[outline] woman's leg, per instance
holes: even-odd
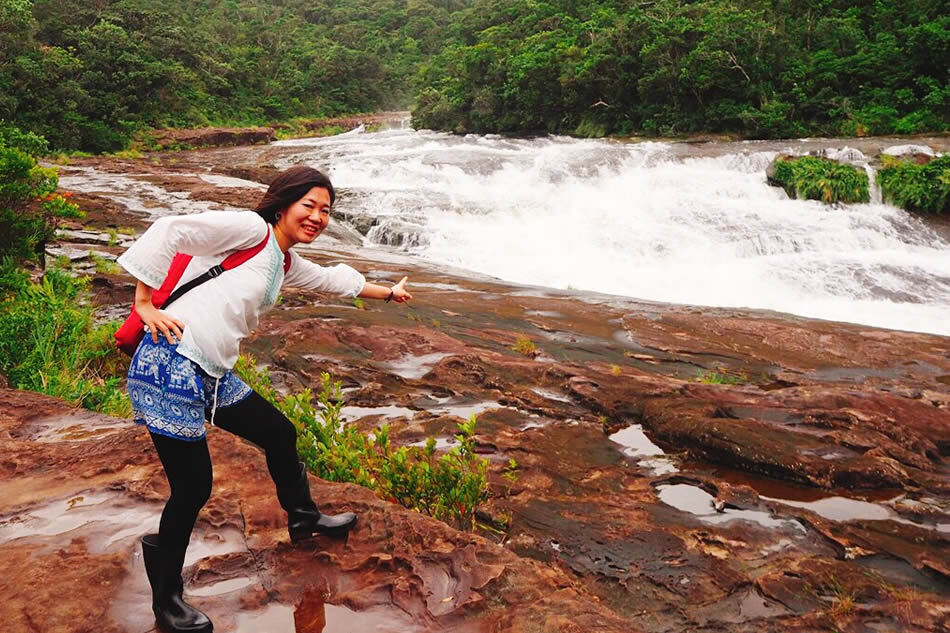
[[[296,428],[282,413],[256,392],[251,392],[247,397],[235,404],[219,409],[214,416],[216,425],[257,445],[264,450],[268,470],[275,485],[279,503],[288,512],[290,537],[295,541],[317,532],[339,535],[344,534],[355,524],[356,516],[351,513],[336,515],[321,515],[311,498],[306,469],[298,458],[296,450]]]
[[[159,622],[169,631],[211,631],[211,624],[207,616],[183,602],[181,573],[192,530],[200,510],[210,497],[212,485],[212,466],[206,438],[195,441],[188,441],[153,433],[149,433],[164,469],[171,493],[162,513],[159,530],[158,545],[159,557],[158,586],[153,588],[153,609]]]

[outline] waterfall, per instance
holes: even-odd
[[[881,188],[877,180],[877,175],[875,169],[868,163],[864,163],[864,169],[867,174],[869,182],[870,203],[875,204],[883,204]]]

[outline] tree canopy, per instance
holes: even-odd
[[[610,134],[681,134],[697,132],[736,132],[750,137],[899,133],[947,130],[950,119],[950,19],[943,0],[452,0],[121,0],[0,0],[0,117],[47,138],[54,148],[104,151],[122,148],[136,130],[148,127],[263,124],[298,117],[317,117],[413,105],[416,125],[459,132]]]
[[[483,0],[461,21],[457,39],[426,67],[414,120],[422,126],[473,132],[561,132],[595,136],[610,133],[678,134],[698,132],[735,132],[754,137],[904,133],[946,130],[950,119],[950,19],[944,0],[661,0],[641,2],[594,0]]]

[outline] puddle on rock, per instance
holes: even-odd
[[[295,623],[294,633],[414,633],[424,630],[404,612],[394,607],[371,607],[362,611],[355,611],[345,606],[328,604],[304,598],[298,606],[294,615]]]
[[[134,505],[115,492],[89,491],[43,505],[23,510],[16,515],[0,518],[0,544],[22,538],[37,538],[57,536],[71,532],[93,523],[107,524],[95,527],[88,540],[89,552],[95,554],[102,553],[114,544],[126,539],[135,537],[147,531],[142,525],[153,524],[157,527],[161,509],[150,505]]]
[[[625,447],[622,453],[637,460],[640,466],[650,469],[655,476],[677,472],[676,466],[666,457],[664,452],[647,437],[639,424],[635,424],[616,432],[608,437],[612,441]]]
[[[405,417],[411,419],[414,417],[417,411],[404,407],[393,405],[388,406],[372,407],[350,406],[345,406],[340,409],[342,420],[351,422],[366,417],[375,417],[392,418]]]
[[[448,437],[437,436],[435,438],[435,450],[447,450],[457,445],[458,441],[454,436]],[[408,446],[419,447],[425,447],[429,438],[424,439],[408,444]]]
[[[521,431],[527,431],[533,429],[544,428],[548,426],[551,422],[550,420],[540,419],[536,420],[532,420],[523,424],[520,428]]]
[[[744,620],[763,618],[770,618],[791,613],[791,611],[778,603],[767,600],[753,590],[750,590],[741,600],[739,606],[739,611],[740,617]]]
[[[278,603],[272,603],[257,611],[238,613],[233,633],[415,633],[425,630],[412,621],[407,614],[396,608],[372,607],[362,611],[355,611],[344,606],[327,604],[304,599],[296,608]]]
[[[186,588],[185,595],[190,596],[204,597],[221,595],[244,588],[251,585],[256,582],[256,579],[248,576],[239,577],[201,586],[190,588]]]
[[[487,411],[498,409],[512,409],[495,401],[487,401],[464,405],[451,405],[431,410],[431,412],[437,415],[450,415],[462,418],[467,419],[472,415],[479,415]]]
[[[806,509],[832,521],[851,521],[855,520],[874,521],[890,521],[945,533],[950,533],[950,524],[945,523],[929,524],[912,521],[901,516],[888,507],[875,503],[838,496],[831,496],[812,501],[800,501],[770,497],[762,495],[763,499],[795,507]]]
[[[296,633],[295,619],[293,607],[277,603],[271,603],[264,608],[256,611],[238,613],[235,622],[234,633]],[[321,629],[303,629],[309,633],[318,633]]]
[[[326,626],[322,633],[354,633],[358,631],[362,633],[412,633],[423,630],[413,623],[403,612],[392,609],[370,609],[363,611],[354,611],[344,606],[324,604],[326,619]]]
[[[131,428],[131,421],[112,418],[87,410],[76,410],[76,411],[48,417],[33,419],[23,431],[23,435],[32,441],[43,442],[80,441],[102,436],[117,431]]]
[[[750,510],[740,510],[727,508],[720,512],[716,510],[713,497],[699,487],[686,484],[657,485],[657,493],[661,501],[681,511],[696,515],[701,521],[711,524],[722,524],[737,520],[751,521],[767,528],[790,528],[802,532],[806,531],[805,527],[793,520],[774,518],[769,512]]]
[[[379,367],[399,376],[408,379],[419,379],[431,370],[440,360],[451,355],[448,353],[432,353],[420,356],[406,356],[401,359],[384,363],[380,363]]]
[[[212,532],[203,533],[197,530],[193,534],[186,553],[185,566],[190,565],[202,559],[213,556],[222,556],[228,554],[247,550],[243,532],[236,528],[225,528],[217,528]]]
[[[765,598],[752,589],[748,589],[731,594],[723,599],[699,608],[695,613],[702,621],[731,623],[735,624],[761,618],[769,618],[791,614],[790,610],[778,603]]]
[[[566,396],[561,394],[540,388],[531,388],[531,391],[545,398],[556,401],[570,404],[574,404],[572,400]]]

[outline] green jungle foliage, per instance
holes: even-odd
[[[111,338],[118,324],[95,324],[85,298],[87,281],[73,278],[59,270],[49,270],[38,283],[32,281],[20,262],[42,258],[46,241],[54,235],[58,217],[81,217],[79,207],[68,200],[69,194],[56,193],[58,178],[55,170],[37,167],[35,155],[47,151],[46,140],[0,121],[0,372],[13,387],[43,392],[91,409],[117,415],[130,415],[130,404],[121,383],[121,363]]]
[[[17,267],[15,260],[7,257],[0,266],[0,371],[13,387],[45,393],[92,410],[127,417],[131,415],[131,404],[122,385],[123,365],[128,362],[118,355],[112,337],[119,323],[94,324],[91,307],[83,305],[88,280],[73,278],[58,269],[49,269],[39,283],[31,282],[27,273]]]
[[[819,157],[806,156],[796,159],[778,160],[775,164],[773,179],[782,186],[790,198],[817,200],[828,203],[845,202],[843,203],[869,202],[869,178],[864,170]]]
[[[383,498],[466,529],[475,528],[475,512],[489,497],[487,478],[488,461],[474,453],[475,415],[458,425],[457,444],[446,453],[436,458],[434,438],[429,438],[425,447],[409,446],[394,447],[390,442],[388,425],[384,425],[371,436],[365,434],[354,425],[343,425],[341,414],[343,403],[339,382],[333,382],[327,373],[322,374],[322,389],[314,406],[311,390],[307,389],[297,394],[281,396],[274,389],[267,373],[257,368],[254,360],[241,355],[234,370],[247,384],[273,404],[293,422],[298,432],[297,450],[302,460],[313,473],[326,480],[355,483],[371,489]]]
[[[92,3],[67,0],[0,0],[0,116],[46,137],[54,148],[112,152],[125,146],[136,130],[150,127],[263,124],[299,116],[314,117],[406,106],[412,99],[416,69],[450,39],[454,13],[472,2],[468,0],[281,0],[206,0],[198,3],[185,0],[100,0]]]
[[[675,135],[697,132],[738,132],[749,137],[794,137],[808,134],[855,135],[947,130],[950,119],[950,19],[945,0],[695,0],[659,0],[647,2],[597,0],[483,0],[460,18],[456,37],[440,55],[422,67],[421,89],[413,115],[414,126],[462,132],[552,132],[591,136],[633,133]]]
[[[68,200],[71,194],[57,194],[58,176],[56,170],[37,166],[36,156],[48,150],[46,140],[31,133],[25,133],[0,119],[0,258],[9,257],[22,260],[41,258],[46,241],[53,236],[58,218],[72,218],[83,217],[79,207]]]
[[[114,151],[125,147],[136,131],[154,127],[261,124],[415,105],[415,125],[458,132],[678,135],[698,131],[741,133],[753,137],[903,133],[946,130],[950,119],[950,17],[944,0],[694,0],[544,0],[203,0],[101,0],[80,4],[67,0],[0,0],[0,116],[49,139],[60,150]]]
[[[946,155],[935,159],[925,165],[919,165],[886,158],[884,166],[878,173],[878,180],[881,186],[883,199],[895,205],[910,211],[937,213],[950,213],[950,156]]]

